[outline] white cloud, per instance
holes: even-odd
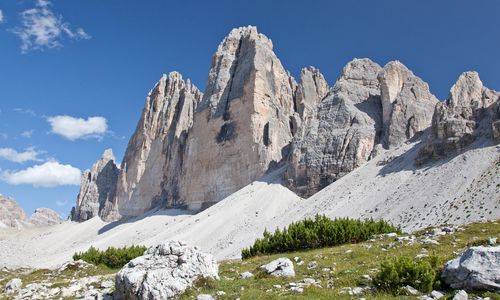
[[[27,131],[23,131],[21,134],[21,136],[27,138],[31,138],[34,132],[34,130],[25,130]]]
[[[3,23],[4,21],[4,17],[3,12],[4,11],[0,10],[0,23]]]
[[[14,28],[13,32],[21,39],[21,51],[25,53],[32,50],[41,50],[61,47],[64,37],[76,40],[88,39],[92,38],[82,28],[72,29],[68,23],[64,21],[62,15],[56,15],[50,8],[52,4],[50,1],[42,0],[38,0],[34,8],[28,9],[20,13],[22,26]]]
[[[9,184],[13,185],[28,184],[37,187],[52,187],[64,185],[80,185],[81,170],[70,165],[63,165],[56,161],[50,161],[40,165],[36,165],[23,170],[15,171],[4,171],[1,175],[1,179]]]
[[[20,163],[26,162],[29,161],[39,161],[38,155],[42,153],[42,152],[37,151],[33,148],[29,148],[27,149],[23,152],[18,152],[14,149],[10,148],[0,148],[0,158],[2,158],[13,162]]]
[[[51,132],[62,136],[72,141],[77,139],[84,138],[102,138],[107,130],[107,120],[103,117],[98,116],[92,117],[87,118],[86,120],[82,118],[77,118],[65,115],[57,116],[49,117],[48,120],[51,126]]]

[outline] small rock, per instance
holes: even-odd
[[[424,244],[431,245],[437,245],[441,244],[437,241],[429,238],[425,238],[427,239],[423,239],[421,242]]]
[[[281,285],[277,284],[272,286],[274,287],[273,288],[277,289],[281,289],[283,287]]]
[[[301,287],[291,287],[290,290],[298,293],[303,293],[304,289]]]
[[[415,259],[421,259],[429,256],[428,254],[422,253],[421,254],[417,254],[415,257]]]
[[[107,281],[103,281],[100,285],[101,288],[110,288],[114,286],[114,282],[111,280],[105,280]]]
[[[497,241],[497,238],[492,238],[494,237],[488,239],[488,241],[489,245],[493,246],[496,245]]]
[[[298,257],[294,257],[294,261],[297,262],[301,259]]]
[[[311,278],[305,278],[304,277],[303,282],[308,285],[314,284],[316,283],[315,279]]]
[[[195,298],[198,300],[214,300],[214,298],[209,294],[200,294]]]
[[[408,285],[402,288],[402,289],[405,294],[410,296],[412,295],[414,296],[419,295],[419,291],[412,287]]]
[[[15,291],[19,289],[22,285],[22,280],[18,278],[13,278],[15,279],[11,279],[6,285],[3,291],[5,293],[10,293]]]
[[[465,290],[461,290],[457,292],[454,296],[452,300],[468,300],[468,295]]]
[[[312,261],[308,263],[307,268],[308,269],[313,269],[317,268],[318,264],[316,261]]]
[[[440,299],[444,297],[444,293],[443,295],[441,292],[433,290],[430,295],[431,295],[432,298],[436,299]]]
[[[218,291],[217,290],[216,295],[221,296],[225,295],[227,294],[223,291]]]
[[[345,254],[349,254],[353,252],[353,250],[349,249],[350,250],[346,250],[345,253]]]
[[[242,279],[244,279],[249,278],[255,276],[250,272],[247,271],[240,274],[240,275]]]
[[[273,276],[280,277],[294,277],[295,273],[293,263],[290,259],[286,258],[281,258],[274,260],[269,263],[265,265],[261,266],[261,270],[264,272]]]
[[[370,275],[365,274],[363,275],[362,276],[363,279],[368,281],[372,281],[372,279]]]

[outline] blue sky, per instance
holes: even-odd
[[[439,99],[445,99],[451,86],[462,71],[477,70],[486,86],[500,91],[500,27],[498,21],[500,1],[494,0],[347,1],[174,1],[76,0],[68,1],[0,0],[0,193],[14,197],[29,214],[37,207],[50,207],[64,215],[68,213],[78,193],[78,173],[90,167],[106,148],[113,148],[119,162],[141,113],[146,94],[163,73],[177,70],[203,91],[212,55],[218,44],[233,27],[253,25],[273,40],[275,51],[285,67],[297,78],[301,68],[310,65],[318,67],[331,84],[336,80],[344,64],[353,58],[368,57],[382,65],[393,59],[399,59],[430,85],[432,91]]]

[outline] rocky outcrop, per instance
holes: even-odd
[[[19,229],[24,227],[29,224],[26,215],[24,211],[17,203],[14,199],[6,197],[0,194],[0,228],[15,228]]]
[[[251,26],[233,29],[219,46],[213,58],[205,92],[194,119],[187,143],[184,170],[181,182],[179,199],[192,209],[203,208],[224,198],[263,175],[268,170],[281,161],[292,139],[294,111],[294,95],[297,84],[285,69],[274,53],[272,41]]]
[[[449,98],[444,102],[437,104],[434,112],[432,124],[432,133],[430,138],[426,145],[421,150],[417,159],[417,164],[422,164],[434,160],[446,157],[456,153],[471,143],[479,137],[491,138],[498,139],[499,135],[500,103],[500,93],[487,89],[482,83],[477,72],[466,72],[461,74],[457,81],[450,90]]]
[[[316,117],[316,113],[319,103],[325,98],[329,91],[329,87],[324,77],[319,70],[313,67],[303,68],[300,75],[300,84],[297,86],[295,98],[295,104],[296,110],[300,117],[297,124],[293,127],[294,135],[297,135],[295,131],[300,130],[298,137],[303,137],[304,131],[310,124],[313,118]]]
[[[58,213],[51,209],[47,208],[37,208],[31,216],[29,220],[30,223],[36,226],[50,226],[60,224],[62,221],[61,217]]]
[[[188,80],[184,81],[180,73],[172,72],[167,75],[163,75],[147,96],[145,106],[136,129],[128,145],[122,164],[116,190],[116,195],[113,202],[114,212],[105,214],[106,219],[115,219],[120,215],[126,217],[139,215],[152,208],[160,206],[174,206],[178,205],[181,172],[185,167],[185,151],[188,132],[193,123],[194,112],[203,94]]]
[[[127,264],[116,274],[116,278],[114,299],[171,299],[176,297],[183,293],[187,288],[191,287],[196,280],[203,278],[219,280],[218,265],[210,254],[206,254],[199,251],[197,247],[189,247],[183,242],[170,241],[151,248],[142,256],[134,259]]]
[[[379,87],[377,76],[381,69],[377,64],[367,59],[355,59],[345,66],[340,77],[326,98],[322,100],[317,111],[317,115],[305,129],[304,137],[294,140],[290,162],[285,175],[288,185],[303,196],[309,196],[355,168],[370,158],[373,149],[378,140],[381,129],[381,111]]]
[[[85,221],[96,216],[103,216],[112,209],[112,201],[114,196],[119,170],[115,163],[115,159],[111,149],[107,149],[99,160],[93,165],[91,170],[86,170],[83,174],[81,180],[80,191],[77,198],[76,205],[72,210],[71,215],[71,219],[74,221]]]
[[[408,68],[398,61],[388,62],[378,76],[380,83],[380,87],[383,116],[383,142],[386,147],[395,146],[399,145],[426,129],[431,125],[433,112],[438,100],[430,91],[428,84],[412,73]]]
[[[315,117],[303,126],[302,136],[297,136],[292,145],[292,152],[285,176],[288,186],[301,195],[307,197],[348,173],[376,155],[379,146],[392,147],[399,145],[430,126],[432,113],[437,100],[429,91],[429,86],[398,61],[388,63],[383,69],[369,59],[354,59],[345,66],[339,79],[329,93],[320,103]]]
[[[461,256],[446,263],[441,275],[441,277],[445,283],[454,289],[477,290],[487,290],[496,291],[500,290],[500,247],[488,247],[480,246],[467,249]]]

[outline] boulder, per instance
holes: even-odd
[[[134,259],[127,264],[116,274],[115,293],[115,299],[170,299],[178,296],[194,284],[195,281],[201,278],[205,278],[218,280],[218,265],[210,254],[203,253],[196,247],[189,247],[184,242],[169,241],[159,245],[149,248],[144,255]]]
[[[261,266],[261,270],[266,273],[276,277],[295,277],[295,273],[293,263],[290,259],[286,258],[280,258],[275,260],[274,260],[269,263],[265,265]]]
[[[461,290],[456,293],[455,294],[452,300],[468,300],[468,295],[466,291],[462,290]]]
[[[447,262],[442,272],[441,277],[445,283],[456,289],[475,290],[488,290],[495,291],[500,290],[500,246],[492,247],[479,246],[467,249],[461,256]]]
[[[20,289],[22,285],[22,283],[21,279],[17,278],[14,278],[7,282],[7,283],[4,288],[3,292],[6,293],[10,293],[16,291]]]

